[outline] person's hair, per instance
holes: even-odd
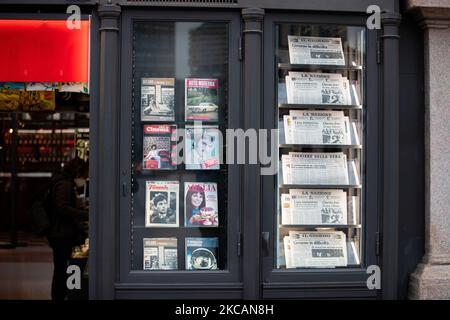
[[[190,188],[187,193],[186,198],[186,212],[188,216],[187,215],[188,220],[192,215],[192,211],[194,208],[194,206],[192,204],[192,197],[193,195],[198,193],[202,195],[202,202],[198,208],[202,208],[206,206],[205,192],[204,192],[203,188]]]
[[[89,163],[79,158],[74,158],[65,164],[63,168],[63,172],[69,175],[74,178],[83,177],[88,177],[89,167]]]
[[[156,144],[152,144],[150,148],[152,149],[156,149],[157,147],[157,145]]]
[[[167,196],[161,193],[158,194],[154,197],[152,201],[155,206],[157,206],[158,203],[165,200],[167,201]]]

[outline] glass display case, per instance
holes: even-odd
[[[197,285],[205,282],[220,281],[228,282],[237,280],[239,255],[236,249],[240,224],[238,166],[224,164],[226,138],[225,129],[237,127],[239,99],[236,89],[239,81],[239,71],[230,66],[237,61],[237,51],[233,52],[236,26],[234,18],[203,20],[195,17],[179,19],[174,18],[161,20],[159,15],[147,15],[142,19],[138,13],[125,19],[131,36],[123,39],[132,40],[132,54],[125,53],[125,59],[129,58],[130,68],[123,73],[132,85],[127,95],[122,120],[123,132],[131,132],[122,137],[123,144],[130,148],[122,154],[121,168],[125,172],[131,168],[129,179],[124,181],[122,206],[124,214],[121,226],[128,236],[123,243],[123,277],[131,282],[157,283],[166,284],[172,279]]]
[[[276,221],[275,268],[317,268],[351,267],[360,265],[362,191],[364,187],[361,178],[363,163],[364,72],[364,28],[356,27],[283,23],[275,25],[275,63],[277,70],[276,85],[276,105],[279,133],[279,165]]]

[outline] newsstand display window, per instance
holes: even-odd
[[[227,218],[228,168],[222,162],[223,152],[222,133],[227,128],[228,100],[228,24],[221,22],[196,22],[138,21],[133,23],[133,95],[132,118],[132,167],[131,228],[132,243],[131,268],[147,272],[185,270],[190,272],[227,270]]]

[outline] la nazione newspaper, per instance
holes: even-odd
[[[298,36],[288,35],[289,55],[291,64],[303,64],[326,65],[337,65],[341,66],[345,65],[345,62],[341,38],[315,37]]]
[[[344,190],[326,189],[317,190],[313,189],[290,189],[288,194],[281,194],[282,220],[282,225],[315,225],[319,224],[330,225],[343,225],[347,224],[347,194]]]
[[[347,156],[343,152],[325,153],[297,152],[290,152],[286,155],[282,155],[282,160],[283,180],[284,184],[308,184],[341,185],[349,185],[349,180],[347,164]]]
[[[331,111],[309,110],[304,111],[300,110],[290,110],[289,115],[283,115],[285,140],[287,144],[315,144],[338,145],[346,145],[351,144],[350,125],[349,117],[345,116],[344,115],[343,111]]]
[[[347,250],[346,235],[341,231],[298,231],[290,230],[288,236],[283,237],[285,256],[286,268],[295,268],[314,267],[331,268],[341,266],[347,266]]]
[[[338,73],[297,72],[289,71],[285,78],[287,95],[287,100],[289,104],[315,104],[351,105],[353,101],[351,95],[349,79]]]

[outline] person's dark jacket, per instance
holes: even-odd
[[[74,177],[66,172],[57,173],[53,174],[51,185],[50,205],[51,209],[50,217],[51,227],[48,237],[50,244],[73,246],[79,245],[83,243],[86,237],[83,226],[83,222],[88,220],[88,211],[76,207],[76,198]]]

